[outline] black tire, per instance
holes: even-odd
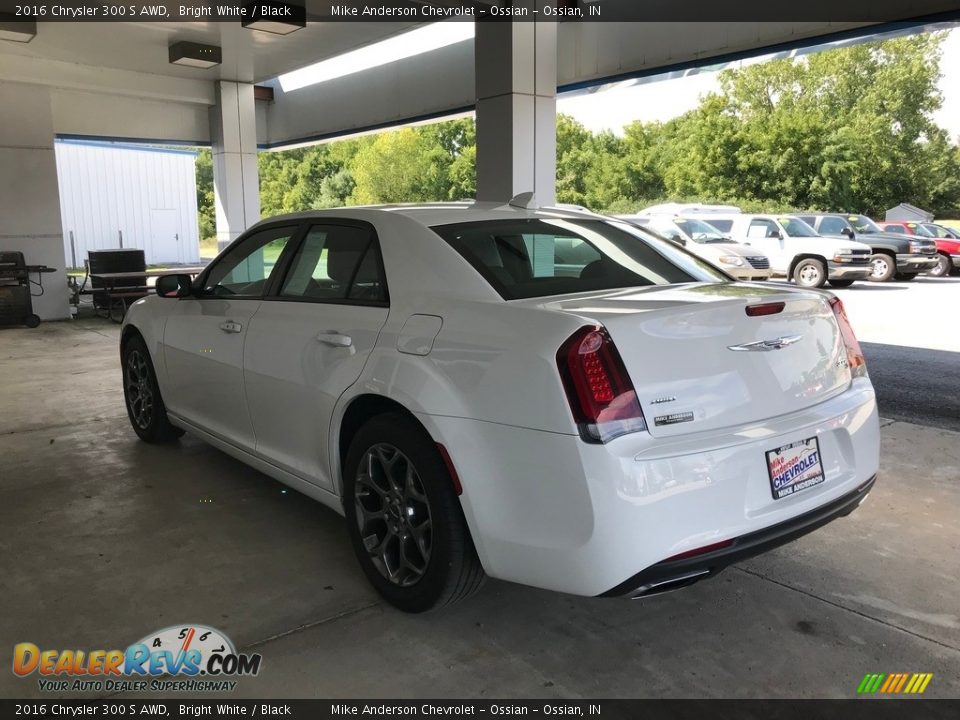
[[[872,272],[868,279],[873,282],[886,282],[890,280],[896,272],[896,262],[894,258],[884,253],[877,253],[872,255],[870,260]]]
[[[846,288],[852,286],[855,281],[848,279],[844,280],[838,279],[829,280],[830,286],[837,288]]]
[[[38,327],[41,321],[38,315],[34,314],[29,314],[25,319],[25,325],[29,328],[34,328]]]
[[[146,344],[140,335],[134,335],[124,344],[121,355],[124,397],[129,420],[133,429],[142,440],[152,443],[167,442],[177,439],[184,434],[183,430],[170,424],[157,382],[153,365]]]
[[[812,258],[806,258],[797,263],[794,269],[792,276],[793,281],[800,287],[815,288],[822,288],[828,279],[826,268],[822,261]]]
[[[927,272],[927,275],[934,277],[946,277],[950,275],[953,270],[953,265],[952,260],[949,256],[942,253],[937,254],[938,264],[933,268]]]
[[[895,276],[898,281],[907,282],[911,281],[915,279],[918,273],[899,273]]]
[[[360,428],[351,442],[343,467],[344,505],[348,532],[358,560],[369,581],[389,603],[406,612],[419,613],[463,600],[478,590],[486,577],[479,561],[451,478],[434,442],[420,426],[402,413],[387,413],[373,418]],[[402,489],[389,480],[395,472],[404,476]],[[362,461],[368,470],[360,473]]]

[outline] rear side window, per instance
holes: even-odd
[[[356,301],[385,302],[386,295],[376,243],[370,230],[365,227],[330,225],[312,225],[292,261],[280,292],[281,297],[320,301]]]
[[[725,281],[729,278],[697,258],[626,223],[571,219],[529,219],[525,220],[494,220],[439,226],[431,228],[456,250],[507,300],[630,287],[680,283]]]
[[[779,228],[773,221],[765,219],[752,219],[749,225],[747,233],[747,237],[752,238],[776,238],[779,234]]]
[[[819,230],[821,234],[832,235],[839,235],[845,230],[849,228],[848,222],[841,218],[835,217],[825,217],[822,221]]]

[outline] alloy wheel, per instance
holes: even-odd
[[[361,458],[355,480],[355,513],[363,545],[373,564],[384,578],[396,585],[406,587],[414,585],[422,579],[428,568],[432,549],[432,521],[430,505],[419,473],[407,456],[390,444],[380,443],[368,449]]]
[[[144,430],[148,428],[153,417],[154,397],[149,375],[150,371],[148,362],[139,350],[134,349],[128,353],[125,370],[125,386],[130,414],[139,428]]]
[[[937,264],[927,274],[937,277],[943,277],[947,275],[949,271],[949,261],[945,256],[937,254]]]
[[[799,276],[803,284],[809,286],[816,285],[821,279],[819,270],[813,265],[808,264],[801,269]]]
[[[872,262],[872,276],[877,279],[886,277],[889,270],[889,263],[883,258],[875,258]]]

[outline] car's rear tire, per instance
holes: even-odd
[[[792,276],[795,283],[800,287],[815,288],[822,288],[827,280],[827,274],[825,266],[822,261],[812,258],[806,258],[797,263],[794,269]]]
[[[373,418],[360,428],[352,440],[343,465],[344,505],[348,533],[360,564],[369,581],[389,603],[406,612],[419,613],[459,601],[471,595],[482,585],[485,575],[476,553],[451,477],[434,442],[417,423],[401,413],[387,413]]]
[[[894,258],[884,253],[878,253],[871,256],[870,262],[871,264],[871,273],[869,280],[873,282],[885,282],[890,280],[896,272],[896,262]]]
[[[130,423],[137,435],[143,440],[151,443],[172,441],[184,434],[183,430],[170,424],[156,378],[155,371],[146,344],[140,335],[134,335],[125,342],[121,355],[124,397]]]
[[[939,252],[937,256],[938,263],[931,270],[927,271],[927,275],[934,277],[946,277],[950,275],[953,269],[953,264],[951,259],[949,256]]]
[[[832,279],[828,281],[832,287],[839,288],[846,288],[852,286],[855,281],[850,279]]]

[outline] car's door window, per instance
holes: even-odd
[[[773,221],[760,218],[751,220],[749,225],[747,235],[750,238],[773,238],[778,237],[779,229]]]
[[[208,295],[241,298],[258,298],[263,296],[269,278],[277,264],[281,255],[296,231],[296,226],[283,226],[266,229],[253,233],[232,248],[218,260],[204,279],[201,295]]]
[[[386,301],[386,289],[382,274],[379,252],[372,230],[365,227],[329,224],[312,226],[297,251],[280,291],[280,296],[284,298],[324,301],[352,301],[381,303]]]
[[[821,222],[819,230],[820,234],[827,235],[839,235],[843,233],[843,231],[849,228],[848,222],[841,218],[833,217],[825,217]]]

